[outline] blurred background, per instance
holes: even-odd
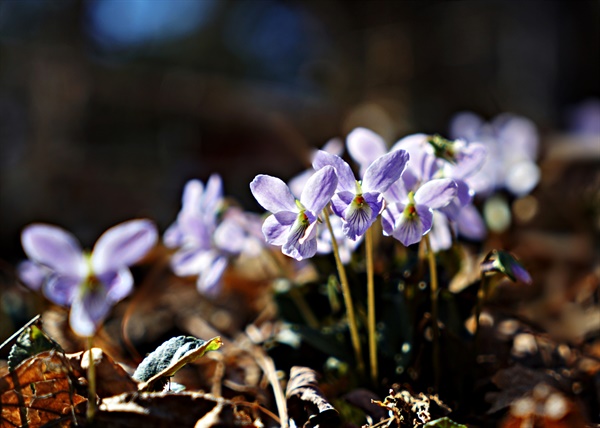
[[[54,223],[69,229],[88,247],[105,228],[132,217],[153,217],[163,231],[177,215],[183,184],[190,178],[206,179],[214,171],[224,176],[225,191],[249,209],[261,210],[249,193],[248,184],[257,173],[267,173],[287,179],[305,168],[309,150],[360,125],[376,130],[390,143],[411,132],[447,133],[450,120],[457,111],[471,110],[488,119],[507,111],[531,118],[542,132],[542,157],[554,137],[577,130],[576,107],[600,96],[600,1],[367,1],[67,0],[5,0],[0,3],[0,261],[11,266],[24,257],[18,240],[21,228],[34,220]]]

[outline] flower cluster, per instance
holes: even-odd
[[[318,249],[318,237],[325,235],[317,231],[322,211],[330,209],[338,219],[345,241],[356,244],[380,216],[382,220],[383,233],[397,239],[406,246],[419,242],[423,236],[430,232],[437,218],[438,235],[450,239],[439,239],[434,248],[438,250],[451,246],[451,226],[458,229],[463,212],[467,212],[470,222],[464,228],[470,236],[481,237],[482,223],[471,204],[474,193],[467,182],[468,178],[477,172],[485,160],[486,151],[481,144],[473,143],[469,144],[463,140],[449,141],[437,136],[418,134],[405,137],[388,150],[382,138],[368,129],[357,128],[348,135],[346,143],[348,152],[359,167],[359,180],[355,176],[352,167],[337,154],[322,150],[314,154],[312,164],[315,171],[304,185],[300,199],[296,199],[286,184],[278,178],[259,174],[250,185],[252,193],[261,206],[272,213],[263,223],[263,233],[268,243],[281,246],[283,253],[298,260],[314,256]],[[331,248],[327,244],[321,248]]]
[[[218,286],[231,258],[242,253],[257,255],[261,250],[261,240],[257,232],[257,224],[259,220],[235,207],[224,209],[223,187],[221,177],[213,174],[205,185],[199,180],[191,180],[185,186],[182,199],[182,207],[175,222],[168,228],[164,235],[164,242],[167,247],[176,249],[171,260],[171,267],[177,276],[197,276],[197,288],[202,294],[213,295],[218,291]]]

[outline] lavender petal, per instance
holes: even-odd
[[[87,266],[80,245],[74,236],[70,233],[59,227],[43,224],[33,224],[26,227],[21,234],[21,240],[23,248],[26,254],[30,259],[55,271],[60,274],[69,276],[82,277],[87,273]]]
[[[52,274],[43,285],[42,288],[43,294],[51,301],[56,304],[63,306],[67,306],[71,305],[77,293],[77,290],[84,280],[85,278],[64,276],[59,274]]]
[[[318,213],[322,211],[325,206],[330,202],[332,197],[335,192],[338,183],[338,179],[334,168],[330,166],[325,166],[314,174],[308,181],[301,195],[300,202],[309,210],[314,213]]]
[[[106,272],[98,277],[98,278],[104,285],[107,291],[107,299],[113,304],[128,296],[133,290],[134,280],[130,270],[127,268],[123,268],[118,271],[112,272]]]
[[[415,201],[419,204],[426,205],[434,209],[440,208],[448,204],[457,194],[457,186],[453,179],[445,178],[447,179],[440,179],[432,180],[422,185],[415,194]]]
[[[80,336],[87,337],[93,336],[110,311],[111,306],[107,298],[107,293],[105,288],[101,286],[90,290],[86,290],[75,297],[71,308],[69,320],[70,325],[74,332]]]
[[[123,267],[132,265],[138,261],[143,257],[155,246],[158,239],[158,230],[152,221],[143,219],[144,220],[131,220],[115,226],[109,229],[100,236],[94,247],[91,258],[92,264],[94,271],[98,275],[108,271],[116,271]]]
[[[253,195],[257,201],[265,210],[274,213],[281,211],[286,211],[297,212],[298,209],[295,203],[295,199],[287,185],[283,181],[278,178],[267,175],[257,175],[250,184],[250,188]]]
[[[335,170],[338,179],[337,190],[340,191],[346,191],[353,192],[356,188],[356,179],[350,166],[342,159],[338,156],[331,154],[321,150],[316,153],[312,164],[315,170],[319,170],[326,166],[332,166]]]
[[[362,183],[363,190],[366,192],[378,192],[383,193],[395,182],[399,179],[406,167],[409,157],[408,153],[403,150],[396,150],[377,158],[368,168],[365,173]]]
[[[377,133],[365,128],[355,128],[347,137],[346,144],[350,155],[353,159],[356,162],[360,165],[361,173],[365,171],[373,161],[387,152],[387,148],[383,139]]]

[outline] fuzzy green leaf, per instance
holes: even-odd
[[[221,338],[218,336],[207,341],[188,336],[179,336],[170,339],[161,345],[154,351],[147,356],[140,364],[133,375],[133,378],[142,382],[138,387],[139,391],[151,389],[157,381],[171,377],[185,365],[203,356],[206,352],[219,349],[222,344]]]
[[[457,423],[453,421],[447,417],[442,417],[444,418],[437,419],[429,422],[424,425],[423,424],[423,428],[467,428],[467,426],[466,425]]]

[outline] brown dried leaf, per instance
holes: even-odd
[[[324,427],[337,425],[339,416],[337,410],[326,400],[318,386],[316,372],[308,367],[293,366],[290,372],[290,379],[287,386],[286,395],[288,402],[290,416],[295,422],[298,427],[303,423],[305,428],[318,426],[322,428]]]
[[[61,353],[54,351],[46,351],[24,361],[14,370],[0,379],[0,427],[18,427],[27,426],[31,428],[40,427],[50,422],[59,426],[70,426],[76,422],[76,418],[83,410],[78,404],[85,402],[85,398],[75,393],[69,376],[71,369],[68,362]]]
[[[132,392],[137,390],[137,382],[118,364],[107,354],[101,348],[93,348],[92,351],[96,373],[96,388],[98,396],[102,398],[121,394],[127,392]],[[88,369],[89,365],[88,351],[66,355],[74,370],[83,374]]]

